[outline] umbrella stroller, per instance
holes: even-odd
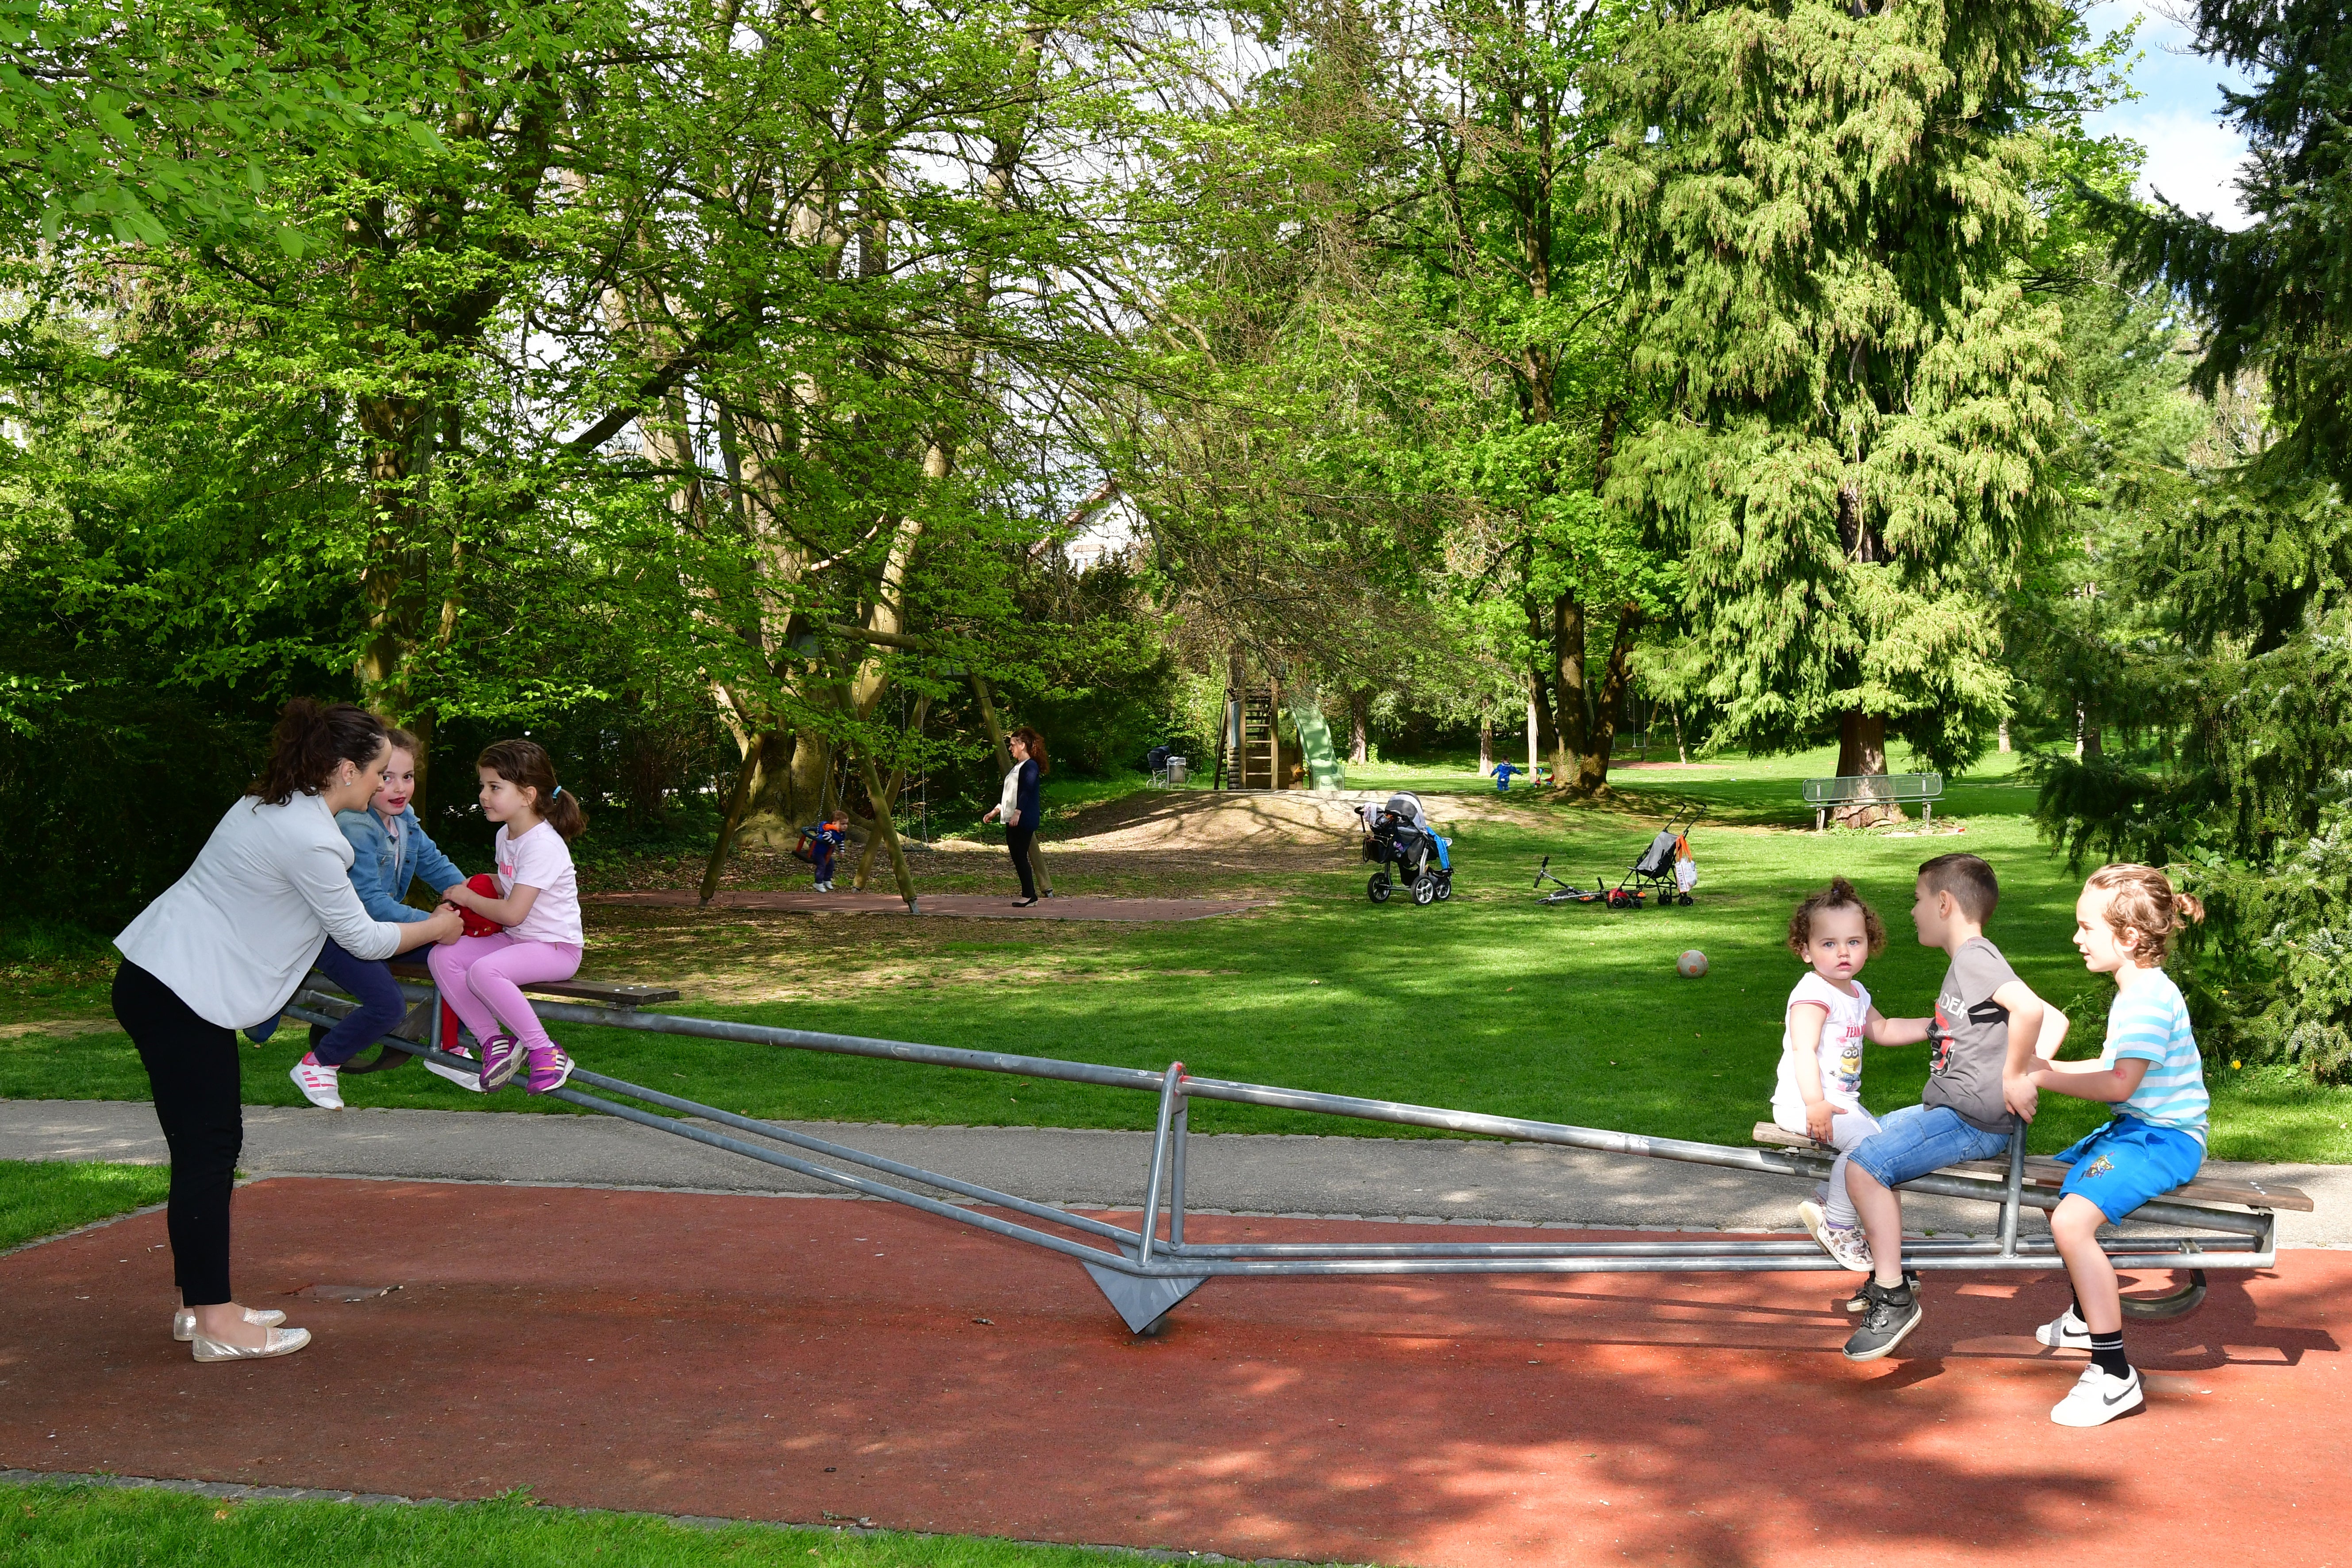
[[[1540,863],[1533,884],[1545,904],[1601,902],[1611,909],[1628,910],[1643,908],[1644,898],[1654,894],[1658,907],[1692,904],[1696,866],[1688,846],[1687,832],[1703,812],[1703,806],[1687,807],[1687,817],[1679,812],[1656,834],[1614,888],[1598,881],[1591,890],[1564,880],[1549,871],[1549,855]]]
[[[1400,791],[1381,806],[1368,804],[1359,812],[1364,823],[1363,858],[1378,867],[1367,881],[1370,901],[1384,904],[1399,885],[1408,889],[1416,906],[1451,899],[1452,872],[1447,854],[1448,841],[1435,832],[1417,795]]]

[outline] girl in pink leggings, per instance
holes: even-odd
[[[565,1083],[574,1064],[547,1034],[521,993],[521,985],[569,979],[577,972],[583,953],[583,928],[574,868],[567,844],[585,828],[586,819],[575,798],[562,791],[545,749],[527,740],[508,740],[488,746],[478,759],[480,805],[487,818],[500,825],[494,839],[495,877],[502,897],[489,898],[461,884],[444,890],[445,900],[505,928],[495,934],[462,937],[454,944],[433,947],[427,962],[445,1001],[482,1046],[479,1082],[485,1093],[501,1089],[526,1062],[528,1092],[543,1094]]]

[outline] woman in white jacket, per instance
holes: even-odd
[[[242,1146],[241,1079],[236,1033],[278,1018],[329,936],[355,956],[380,960],[430,942],[454,942],[463,930],[457,911],[446,907],[425,921],[404,924],[377,921],[365,911],[347,876],[354,853],[335,823],[336,811],[363,808],[381,783],[390,751],[382,721],[354,706],[296,700],[280,716],[268,767],[222,819],[187,873],[147,907],[114,941],[123,958],[112,988],[113,1009],[149,1072],[156,1112],[172,1155],[167,1226],[183,1305],[173,1320],[175,1337],[192,1342],[197,1361],[227,1361],[286,1354],[309,1342],[307,1330],[280,1328],[282,1312],[250,1312],[235,1302],[229,1287],[230,1206],[235,1165]]]

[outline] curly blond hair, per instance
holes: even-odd
[[[2175,934],[2183,923],[2201,921],[2205,912],[2202,902],[2192,895],[2178,890],[2163,870],[2136,863],[2114,863],[2099,868],[2086,881],[2086,889],[2107,892],[2105,919],[2119,939],[2137,936],[2128,946],[2134,960],[2144,966],[2161,967]]]

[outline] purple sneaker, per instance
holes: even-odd
[[[483,1043],[479,1082],[484,1092],[493,1092],[504,1087],[523,1064],[524,1052],[519,1041],[511,1034],[500,1033]]]
[[[568,1079],[575,1065],[568,1055],[551,1042],[548,1045],[531,1047],[528,1052],[529,1065],[526,1089],[529,1094],[543,1094],[562,1087]]]

